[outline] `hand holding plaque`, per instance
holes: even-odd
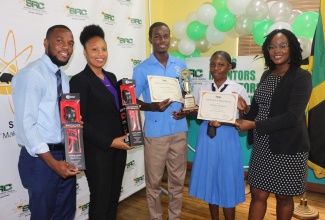
[[[197,110],[198,108],[195,102],[195,98],[194,97],[191,93],[191,83],[189,79],[190,77],[190,71],[187,69],[183,69],[180,74],[180,76],[183,80],[182,85],[183,90],[187,93],[186,94],[184,98],[184,107],[182,108],[182,112],[183,111]]]

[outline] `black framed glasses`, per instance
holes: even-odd
[[[267,47],[266,47],[269,52],[276,51],[278,49],[281,51],[283,51],[288,47],[290,46],[286,43],[285,44],[281,44],[277,46],[273,45],[267,45]]]

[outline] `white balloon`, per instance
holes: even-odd
[[[275,2],[276,4],[276,1],[271,1],[267,3],[269,8],[270,9]]]
[[[270,9],[272,6],[276,1],[271,1],[266,4],[268,4],[269,12],[270,10]],[[270,19],[268,14],[266,18],[269,20],[270,20]]]
[[[269,11],[268,4],[263,0],[251,0],[248,4],[246,8],[246,14],[249,19],[253,21],[261,21],[267,17]]]
[[[173,36],[179,39],[182,39],[187,38],[186,30],[188,23],[184,21],[178,21],[174,23],[172,27],[172,32]]]
[[[189,39],[181,39],[178,44],[178,49],[180,53],[187,56],[192,54],[195,50],[195,42]]]
[[[290,3],[285,0],[281,0],[277,2],[273,3],[269,11],[269,16],[272,21],[277,22],[281,21],[286,22],[289,20],[292,12],[292,7]]]
[[[291,25],[285,22],[277,22],[275,23],[269,28],[268,33],[272,32],[273,30],[280,29],[286,29],[292,32],[292,27],[290,26]]]
[[[249,0],[228,0],[227,3],[227,7],[230,12],[235,15],[238,16],[246,13],[246,8],[248,4],[251,1]]]
[[[292,10],[291,16],[290,17],[288,21],[289,24],[292,25],[294,21],[297,17],[303,13],[302,11],[298,10]]]
[[[204,4],[200,6],[197,11],[196,14],[198,21],[202,23],[203,24],[208,25],[213,23],[214,22],[214,18],[216,14],[217,13],[215,8],[210,4]]]
[[[226,32],[222,32],[216,29],[213,24],[207,27],[206,34],[206,38],[210,43],[215,44],[220,44],[225,40],[226,36]]]
[[[300,46],[302,50],[302,59],[305,59],[309,57],[311,53],[312,44],[308,38],[302,37],[297,37],[298,40],[300,44]]]
[[[228,30],[227,35],[232,38],[237,38],[241,36],[236,32],[236,31],[234,27],[229,31]]]
[[[247,18],[248,17],[244,14],[237,17],[236,22],[234,26],[237,33],[243,36],[247,35],[251,35],[254,28],[254,22]]]
[[[196,21],[197,19],[197,17],[196,12],[191,12],[187,17],[186,21],[187,23],[191,23],[192,21]]]

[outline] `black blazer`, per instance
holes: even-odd
[[[307,105],[311,94],[312,89],[311,74],[307,71],[300,68],[290,68],[285,74],[276,88],[272,96],[269,115],[266,120],[256,121],[256,130],[259,135],[269,134],[269,143],[271,152],[275,154],[295,154],[299,152],[308,152],[310,146],[306,124],[305,111]],[[254,121],[255,118],[259,110],[254,98],[253,98],[250,110],[246,116],[245,114],[245,119]],[[249,144],[253,144],[253,129],[248,132],[248,140]],[[267,70],[262,75],[260,83],[267,78],[271,71]]]
[[[114,138],[122,136],[122,130],[119,110],[116,106],[114,96],[106,87],[90,68],[87,64],[83,71],[72,77],[70,81],[70,93],[80,93],[81,100],[80,104],[81,108],[82,121],[84,122],[83,127],[84,140],[85,150],[95,150],[106,151],[110,150],[111,143],[113,142]],[[113,73],[102,70],[112,84],[116,89],[116,77]]]

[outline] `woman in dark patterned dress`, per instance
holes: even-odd
[[[259,220],[264,218],[267,207],[267,200],[270,193],[275,193],[277,204],[276,212],[277,218],[282,220],[291,219],[294,209],[293,196],[300,195],[304,193],[306,189],[306,172],[309,147],[309,143],[305,117],[305,110],[312,90],[311,75],[308,71],[301,69],[302,58],[300,45],[295,35],[291,32],[285,29],[278,29],[271,32],[267,37],[262,47],[263,54],[265,58],[265,65],[269,68],[262,75],[259,86],[254,95],[250,109],[245,116],[246,120],[238,119],[236,123],[237,128],[242,131],[249,130],[248,135],[248,142],[253,145],[248,176],[248,182],[251,188],[252,199],[250,204],[249,219]]]

